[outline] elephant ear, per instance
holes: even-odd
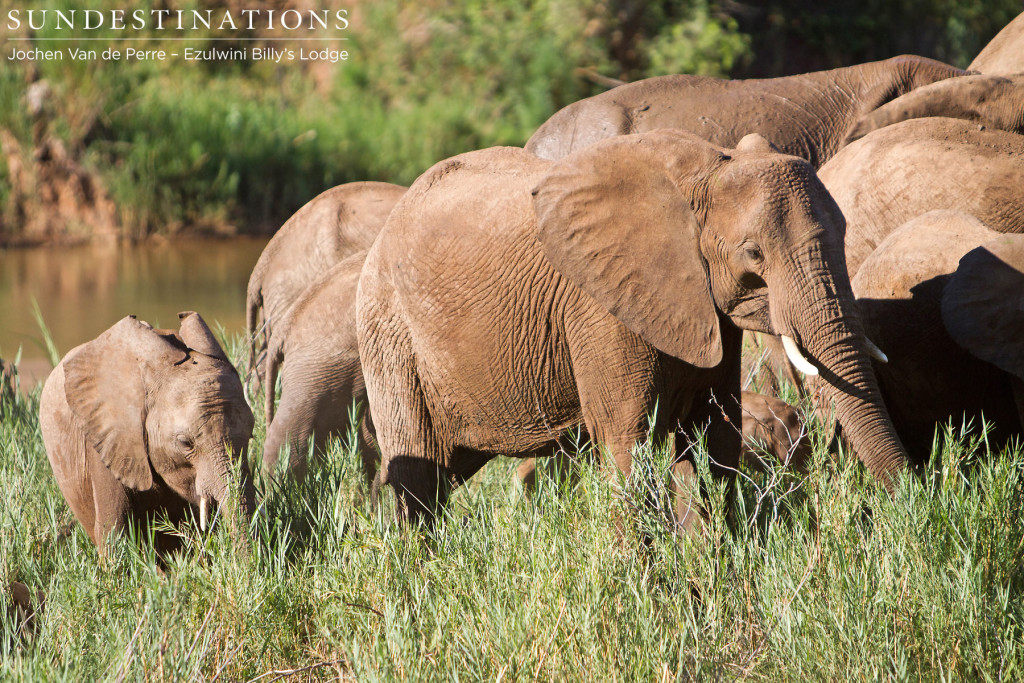
[[[960,261],[960,265],[944,289],[941,306],[944,324],[954,340],[973,355],[1019,377],[1024,379],[1024,271],[1024,235],[1003,235],[969,252]]]
[[[717,168],[727,157],[708,144],[686,133],[660,131],[646,135],[617,137],[594,145],[555,164],[533,191],[539,241],[546,256],[558,271],[607,309],[630,330],[661,351],[699,367],[715,367],[722,359],[722,347],[718,317],[710,292],[707,271],[699,249],[700,227],[689,202],[712,168]]]
[[[104,463],[121,483],[132,489],[144,491],[153,487],[153,476],[148,456],[145,426],[147,417],[146,380],[147,369],[155,363],[165,362],[171,364],[188,357],[183,351],[163,338],[148,325],[128,316],[63,361],[66,399],[73,414],[84,426],[87,441],[97,452]]]
[[[178,314],[180,322],[179,336],[188,347],[206,355],[228,362],[228,358],[212,332],[199,314],[192,311],[185,311]]]

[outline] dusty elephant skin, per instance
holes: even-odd
[[[327,270],[350,255],[368,249],[378,234],[391,210],[406,188],[386,183],[374,182],[358,182],[341,185],[323,192],[300,209],[281,227],[267,245],[254,268],[247,287],[247,329],[251,342],[249,372],[256,371],[256,357],[273,336],[272,329],[284,316],[289,308],[302,292]],[[255,340],[263,332],[262,346],[258,348]]]
[[[631,448],[648,434],[648,416],[656,411],[655,438],[708,425],[707,442],[717,472],[723,473],[739,464],[740,329],[787,335],[814,360],[861,459],[886,486],[905,470],[907,460],[879,397],[842,258],[842,216],[805,160],[772,153],[764,139],[749,135],[735,150],[723,151],[684,131],[659,131],[607,140],[553,164],[516,148],[496,148],[462,155],[437,164],[418,180],[396,207],[365,261],[357,297],[359,348],[383,461],[377,482],[394,488],[405,516],[431,515],[455,486],[499,453],[525,457],[550,453],[566,430],[582,424],[625,474],[631,470]],[[680,501],[680,523],[691,525],[695,518],[684,495]],[[680,477],[692,476],[693,462],[682,458],[676,467]]]
[[[859,139],[870,132],[905,120],[930,117],[943,117],[967,120],[986,127],[1017,133],[1024,133],[1024,76],[969,75],[945,80],[919,88],[888,103],[861,119],[849,135],[849,142]]]
[[[990,74],[1007,74],[1024,73],[1024,13],[1022,13],[1001,30],[976,57],[969,66],[967,70]]]
[[[314,453],[321,453],[329,439],[348,433],[352,404],[366,404],[366,393],[359,356],[355,325],[355,291],[367,252],[360,252],[349,257],[326,272],[301,294],[275,329],[265,363],[265,387],[274,387],[280,371],[281,383],[281,400],[275,415],[273,391],[266,391],[266,422],[268,426],[263,458],[264,471],[275,472],[283,447],[290,448],[289,473],[301,479],[308,469],[307,456],[311,445]],[[368,483],[376,472],[377,458],[369,417],[365,415],[356,434]]]
[[[1024,227],[1024,136],[997,130],[979,130],[978,124],[947,118],[926,118],[911,120],[877,130],[845,148],[819,171],[819,176],[846,218],[846,261],[851,277],[885,238],[903,224],[931,210],[960,210],[975,216],[991,229],[1003,233],[1022,233]]]
[[[226,512],[235,532],[244,541],[254,501],[245,458],[254,423],[252,413],[244,399],[240,379],[199,314],[182,312],[179,331],[157,330],[129,315],[92,341],[71,350],[49,377],[41,395],[40,422],[45,447],[59,487],[73,512],[102,553],[107,536],[126,527],[130,521],[144,529],[157,513],[165,513],[176,524],[194,516],[204,524],[214,505],[224,505],[233,493],[236,503]],[[174,534],[157,534],[157,549],[161,554],[177,547],[180,541]],[[242,481],[231,480],[232,459],[242,459]]]
[[[666,128],[685,129],[721,147],[733,147],[745,134],[758,133],[784,153],[805,158],[817,169],[839,150],[860,118],[893,99],[924,85],[966,73],[962,70],[927,58],[903,56],[879,62],[774,79],[728,80],[686,75],[675,75],[652,78],[624,85],[565,107],[543,124],[527,142],[526,149],[545,159],[556,160],[605,138]]]
[[[741,459],[747,467],[756,471],[763,470],[767,461],[801,471],[813,451],[803,421],[795,408],[780,399],[744,390],[741,394],[742,430],[743,443]],[[537,459],[531,458],[517,468],[517,475],[528,492],[535,488],[538,472],[555,479],[573,479],[576,465],[565,452],[559,451],[549,458]]]
[[[876,367],[879,384],[897,430],[913,459],[924,462],[931,453],[935,428],[951,420],[955,426],[970,418],[978,429],[983,417],[992,428],[988,441],[995,449],[1023,433],[1024,399],[1024,235],[1000,235],[969,214],[939,210],[922,215],[893,232],[864,263],[852,282],[867,333],[885,346],[890,362]]]

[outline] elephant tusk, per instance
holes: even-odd
[[[783,346],[790,361],[799,371],[808,376],[815,376],[819,374],[818,369],[810,363],[808,359],[803,356],[794,339],[785,335],[781,336]]]
[[[882,363],[888,363],[889,359],[885,353],[867,337],[865,337],[866,350],[871,357]]]
[[[208,499],[206,496],[202,496],[200,500],[200,527],[201,531],[205,532],[207,527],[208,513]]]

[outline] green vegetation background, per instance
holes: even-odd
[[[738,77],[769,77],[842,66],[911,52],[965,66],[994,34],[1024,8],[1019,0],[938,0],[834,2],[787,0],[752,2],[693,0],[426,0],[355,0],[320,4],[348,9],[352,24],[336,46],[350,51],[349,61],[330,67],[250,61],[193,63],[171,58],[163,62],[43,61],[23,64],[5,59],[12,48],[45,43],[12,42],[5,26],[0,73],[0,243],[84,240],[102,232],[132,239],[183,232],[268,233],[321,190],[346,181],[379,180],[407,184],[437,160],[462,152],[494,145],[521,145],[541,122],[562,106],[605,89],[607,78],[630,80],[673,72]],[[124,5],[115,1],[53,0],[45,3],[0,1],[4,25],[9,8],[108,9]],[[30,85],[41,80],[50,87],[40,112],[33,113],[25,95]],[[232,7],[235,3],[173,2],[132,5],[194,9]],[[193,47],[261,45],[212,40]],[[155,49],[162,45],[155,39],[134,46]],[[280,0],[261,7],[290,7]]]

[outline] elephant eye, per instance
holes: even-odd
[[[195,446],[194,440],[186,434],[178,434],[176,437],[178,447],[183,451],[189,452],[193,450]]]
[[[759,264],[763,262],[764,258],[762,250],[756,243],[750,242],[745,242],[742,247],[743,252],[748,259],[755,264]]]

